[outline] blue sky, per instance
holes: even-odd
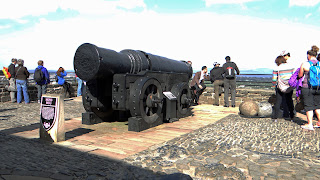
[[[292,53],[291,61],[298,66],[306,60],[305,53],[313,45],[320,45],[319,37],[320,31],[320,0],[105,0],[27,0],[11,0],[3,3],[0,8],[0,66],[8,66],[12,57],[24,59],[28,69],[35,69],[37,60],[42,59],[48,69],[54,70],[61,66],[67,69],[73,69],[73,58],[76,48],[83,43],[89,42],[98,46],[119,51],[123,49],[136,49],[178,60],[184,59],[193,61],[194,69],[199,69],[204,65],[211,67],[214,61],[224,63],[224,57],[228,55],[237,63],[240,69],[273,68],[275,58],[284,48]]]

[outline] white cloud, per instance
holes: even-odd
[[[126,9],[133,9],[139,7],[145,8],[146,6],[142,0],[115,0],[111,1],[97,0],[89,0],[91,1],[85,0],[27,0],[29,1],[21,0],[11,0],[1,4],[0,9],[0,19],[17,19],[26,16],[30,15],[34,16],[45,15],[51,12],[55,12],[59,7],[63,9],[70,9],[78,11],[82,14],[88,14],[95,15],[108,14],[116,12],[118,7]]]
[[[86,42],[92,43],[98,46],[117,51],[125,49],[134,49],[179,60],[191,60],[195,69],[199,69],[204,65],[211,67],[214,60],[224,64],[224,57],[228,55],[237,63],[240,69],[248,69],[274,66],[274,59],[284,48],[292,53],[292,61],[298,65],[305,60],[306,51],[314,44],[319,45],[317,39],[313,39],[315,34],[320,34],[320,29],[317,27],[291,23],[287,21],[270,21],[233,15],[220,15],[212,13],[177,14],[160,14],[150,11],[144,11],[140,13],[126,12],[122,11],[112,15],[93,19],[80,16],[59,21],[50,21],[43,19],[34,27],[14,34],[0,36],[0,66],[7,65],[12,57],[23,58],[28,69],[35,69],[37,60],[44,59],[46,68],[54,70],[61,66],[67,69],[73,69],[73,57],[77,47]]]
[[[312,7],[310,6],[315,6],[320,3],[320,0],[289,0],[289,4],[290,8],[292,6],[307,6]]]
[[[1,3],[0,10],[0,19],[15,19],[23,17],[28,15],[32,15],[36,16],[46,14],[49,12],[53,12],[57,9],[58,5],[58,1],[54,0],[27,0],[29,1],[21,0],[12,0]]]
[[[2,26],[0,24],[0,29],[7,29],[12,27],[10,25],[6,25]]]
[[[258,0],[204,0],[207,7],[211,6],[215,4],[243,4],[249,2],[260,1]]]
[[[312,13],[308,13],[305,17],[307,20],[311,15],[312,17]]]

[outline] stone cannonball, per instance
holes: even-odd
[[[242,102],[239,106],[239,108],[240,114],[241,114],[245,116],[256,116],[258,114],[259,108],[258,104],[256,102],[252,101],[246,101]]]
[[[259,116],[264,117],[271,116],[272,114],[272,105],[268,102],[262,102],[258,103],[259,108],[258,115]]]

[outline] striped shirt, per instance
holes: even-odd
[[[272,80],[273,87],[275,87],[277,83],[278,79],[278,75],[280,75],[280,78],[285,81],[288,81],[292,75],[295,71],[295,68],[291,67],[293,66],[287,63],[283,63],[281,64],[280,65],[275,67],[273,71],[273,75]]]

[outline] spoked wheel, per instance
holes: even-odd
[[[189,87],[186,83],[178,83],[173,86],[171,90],[172,94],[176,96],[177,98],[177,117],[179,118],[187,116],[189,112],[189,108],[191,104],[192,99],[191,97],[191,93]]]
[[[130,91],[130,99],[131,97],[130,104],[130,112],[132,116],[141,116],[148,124],[152,124],[156,122],[158,120],[162,120],[163,115],[162,112],[162,101],[163,97],[162,90],[160,83],[155,79],[151,78],[140,78],[134,83],[134,87]]]

